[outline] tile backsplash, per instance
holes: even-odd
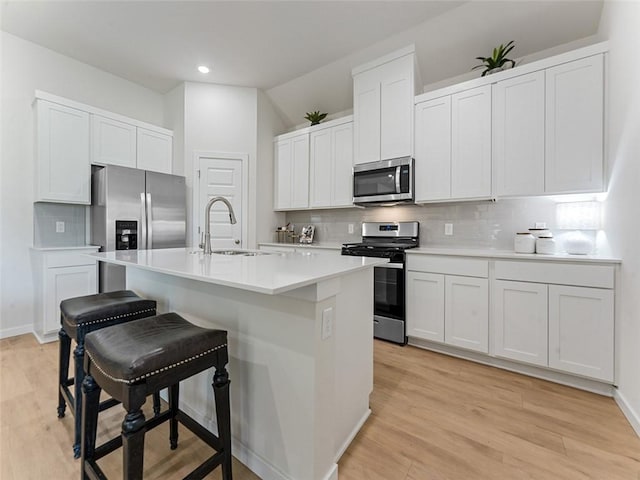
[[[34,203],[34,247],[56,247],[83,246],[87,244],[86,233],[86,206],[39,202]],[[56,222],[64,222],[64,232],[56,233]]]
[[[502,250],[513,250],[514,234],[534,227],[536,222],[545,222],[558,241],[561,250],[562,235],[567,232],[556,229],[556,201],[547,197],[520,199],[501,199],[495,202],[473,202],[382,207],[357,208],[287,212],[286,221],[294,224],[296,232],[305,224],[313,224],[316,228],[314,242],[331,243],[341,243],[359,241],[361,237],[361,223],[365,221],[420,221],[420,242],[422,246],[484,248]],[[446,222],[453,224],[453,236],[444,236]],[[348,224],[354,224],[354,234],[348,234]]]

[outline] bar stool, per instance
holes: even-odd
[[[83,368],[85,347],[85,337],[88,333],[105,327],[155,315],[156,311],[156,301],[143,299],[131,291],[116,291],[66,299],[60,303],[61,317],[61,328],[59,332],[59,399],[57,411],[59,419],[65,416],[65,408],[67,404],[75,418],[74,429],[74,457],[79,459],[80,453],[81,421],[81,403],[82,399],[81,388],[84,372]],[[77,343],[73,353],[75,365],[74,370],[74,377],[69,378],[69,366],[71,343],[71,338]],[[119,403],[112,398],[103,402],[100,406],[101,411]],[[160,402],[158,394],[154,398],[154,410],[156,414],[160,412]],[[69,389],[74,385],[74,393]]]
[[[214,449],[216,453],[195,469],[184,479],[201,479],[218,466],[222,466],[222,479],[232,480],[232,469],[229,392],[229,376],[225,367],[228,362],[227,331],[202,328],[190,323],[173,312],[105,328],[88,334],[85,340],[86,353],[84,366],[86,374],[83,383],[83,403],[81,479],[106,478],[97,463],[99,459],[123,446],[123,480],[142,480],[145,432],[168,420],[170,424],[169,444],[172,450],[178,446],[178,421],[185,426]],[[203,427],[179,408],[179,382],[214,366],[213,385],[218,432],[217,436]],[[126,411],[122,426],[122,434],[95,448],[100,394],[102,390],[121,402]],[[165,387],[169,387],[169,410],[147,421],[141,409],[147,396]]]

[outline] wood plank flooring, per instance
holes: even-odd
[[[372,415],[339,462],[339,480],[500,480],[504,479],[559,480],[587,479],[608,480],[640,480],[640,441],[612,399],[509,372],[410,347],[402,347],[375,341],[375,385],[371,400]],[[29,334],[0,341],[0,480],[66,479],[79,477],[79,462],[73,460],[71,447],[73,432],[71,414],[59,420],[56,416],[57,343],[41,345]],[[179,449],[171,453],[168,447],[168,428],[166,424],[147,434],[145,454],[145,479],[179,479],[210,454],[210,449],[182,428]],[[122,415],[118,406],[100,415],[100,438],[109,438],[119,432]],[[121,466],[119,450],[100,461],[106,473],[115,479],[120,478]],[[234,462],[234,479],[253,480],[259,478],[238,462]],[[221,478],[218,471],[211,478]]]

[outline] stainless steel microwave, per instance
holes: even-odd
[[[367,163],[355,165],[353,171],[353,203],[359,205],[406,202],[414,202],[414,160],[410,157],[401,157],[394,159]]]

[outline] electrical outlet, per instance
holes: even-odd
[[[353,234],[354,232],[354,224],[350,224],[352,223],[348,224],[348,232],[349,234]]]
[[[332,335],[333,321],[333,309],[334,308],[330,307],[323,310],[322,315],[322,341],[328,338]]]
[[[56,221],[56,233],[64,233],[65,231],[65,222],[61,221]]]
[[[451,223],[445,223],[445,229],[444,234],[448,236],[454,235],[453,234],[453,224]]]

